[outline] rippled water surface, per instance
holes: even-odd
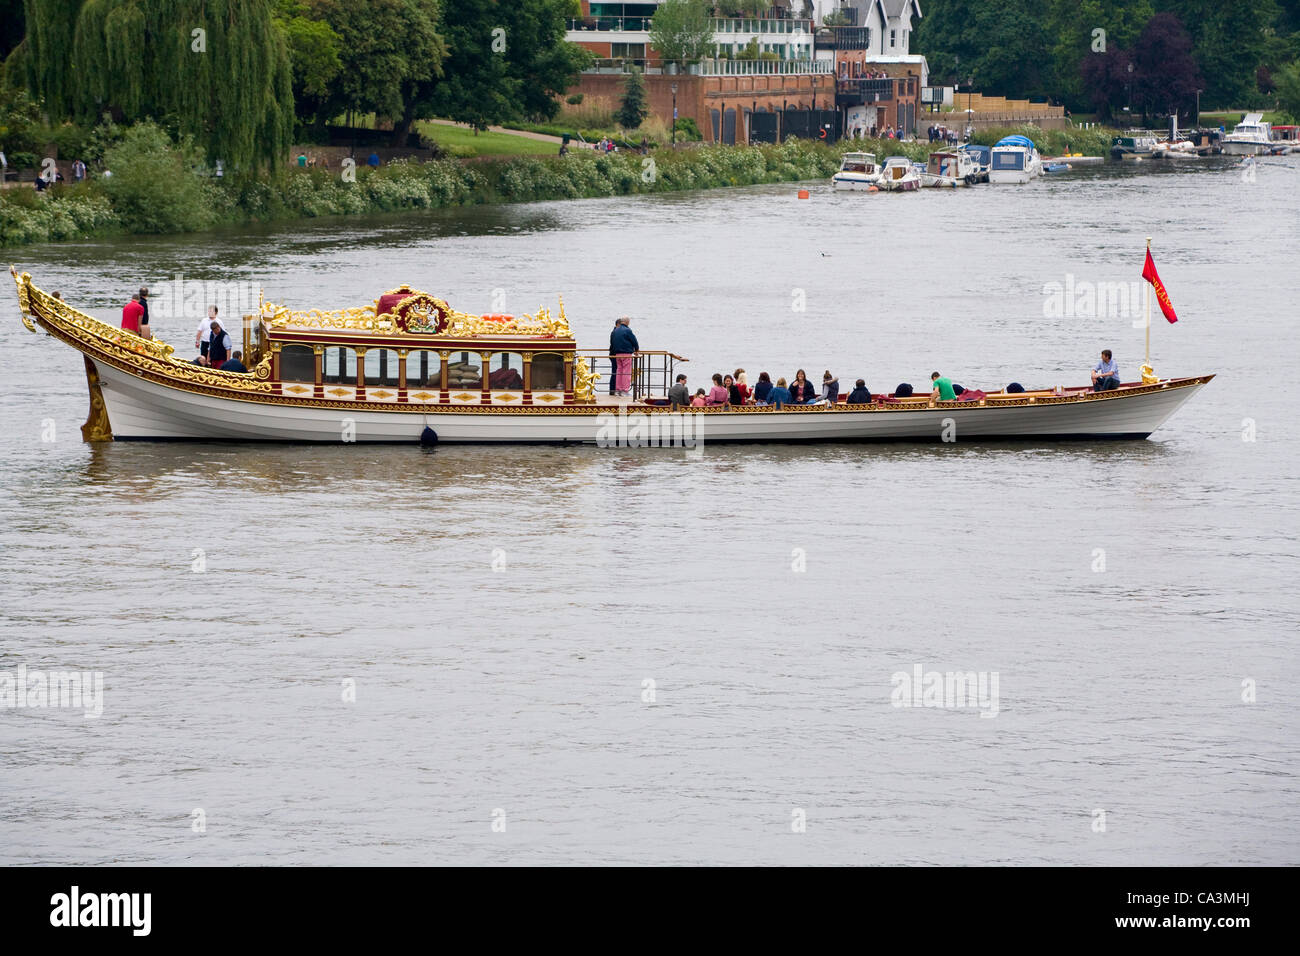
[[[614,315],[631,314],[642,345],[687,354],[692,388],[717,370],[833,372],[881,391],[940,369],[969,386],[1080,383],[1105,345],[1133,379],[1143,344],[1130,316],[1044,318],[1044,284],[1135,280],[1147,235],[1182,322],[1153,328],[1153,363],[1164,376],[1216,372],[1219,377],[1147,442],[1052,445],[725,446],[692,458],[667,450],[80,443],[87,396],[78,354],[21,326],[12,296],[0,321],[0,673],[58,667],[104,673],[103,716],[67,709],[0,709],[0,861],[8,863],[866,863],[1243,864],[1297,862],[1297,454],[1293,388],[1300,156],[1262,163],[1252,185],[1221,162],[1170,170],[1099,169],[1012,187],[874,197],[787,186],[330,221],[238,232],[46,246],[13,254],[41,285],[110,320],[133,287],[173,277],[256,281],[271,300],[305,308],[361,304],[404,281],[471,311],[529,311],[561,294],[583,346],[600,348]],[[998,673],[998,712],[891,706],[892,675],[922,669]],[[185,349],[194,321],[157,320],[159,335]]]

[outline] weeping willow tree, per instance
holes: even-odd
[[[286,39],[272,17],[273,0],[27,0],[28,31],[24,58],[31,88],[51,114],[93,123],[106,111],[129,123],[153,117],[205,147],[210,159],[222,159],[228,166],[249,169],[262,162],[274,170],[288,153],[293,131],[292,75]]]
[[[74,100],[72,92],[73,72],[71,64],[74,32],[78,14],[85,0],[25,0],[26,36],[11,56],[11,62],[22,67],[29,90],[43,101],[46,110],[54,115],[65,116],[72,114]]]

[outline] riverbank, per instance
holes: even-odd
[[[0,247],[128,234],[158,234],[194,232],[220,225],[459,206],[601,197],[742,186],[828,177],[838,168],[840,149],[792,140],[779,146],[739,146],[601,154],[580,149],[565,156],[469,161],[449,159],[423,163],[397,162],[375,169],[363,167],[352,170],[289,169],[272,181],[233,177],[218,179],[200,174],[178,156],[163,162],[149,156],[156,167],[127,186],[128,174],[139,167],[122,165],[112,179],[55,187],[43,195],[29,188],[7,190],[0,197]]]

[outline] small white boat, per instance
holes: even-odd
[[[1223,153],[1227,155],[1266,155],[1273,149],[1271,124],[1263,121],[1261,113],[1250,113],[1229,133],[1222,138]]]
[[[993,184],[1023,184],[1042,174],[1042,161],[1034,143],[1026,137],[1017,135],[1002,138],[992,149],[989,181]]]
[[[975,175],[975,183],[988,183],[991,161],[991,147],[968,143],[959,148],[970,159]]]
[[[843,154],[840,170],[832,178],[833,189],[849,191],[866,191],[879,187],[880,171],[875,155],[871,153],[852,152]]]
[[[891,156],[886,159],[881,175],[880,188],[889,191],[910,191],[919,190],[921,186],[921,177],[911,160],[903,156]]]
[[[922,175],[922,184],[927,187],[948,188],[962,187],[975,184],[978,180],[978,171],[969,154],[959,149],[931,152],[925,171]]]

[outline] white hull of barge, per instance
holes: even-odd
[[[102,363],[96,363],[110,427],[115,438],[145,440],[210,440],[339,443],[346,442],[417,442],[426,426],[434,430],[440,442],[505,443],[614,443],[620,429],[644,428],[643,436],[687,436],[693,443],[786,441],[941,440],[952,422],[955,439],[1137,439],[1149,436],[1206,382],[1199,380],[1128,394],[1114,391],[1086,400],[1041,398],[1028,405],[944,405],[935,408],[893,405],[859,411],[820,407],[674,413],[635,404],[626,406],[627,425],[619,426],[620,410],[617,406],[585,406],[579,409],[498,410],[493,407],[459,411],[390,411],[265,402],[208,395],[152,382]]]

